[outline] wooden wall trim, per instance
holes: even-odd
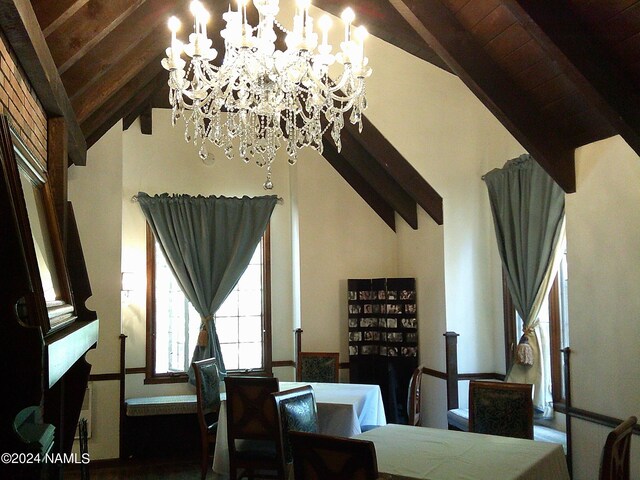
[[[563,404],[558,404],[555,409],[559,412],[575,418],[607,427],[614,428],[624,421],[624,420],[583,409],[574,407],[568,407]],[[635,435],[640,435],[640,425],[634,425],[632,432]]]
[[[494,372],[488,372],[486,373],[473,373],[459,374],[458,377],[459,380],[497,380],[504,381],[507,375]]]
[[[118,373],[105,373],[101,374],[91,374],[89,377],[89,381],[93,382],[106,381],[116,381],[121,379],[121,375]]]
[[[129,368],[126,368],[125,370],[125,374],[145,374],[146,372],[146,368],[144,367],[133,367]]]
[[[274,361],[272,362],[272,366],[273,368],[284,367],[295,367],[296,365],[295,361],[291,360],[284,360],[280,361]]]

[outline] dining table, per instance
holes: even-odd
[[[380,478],[390,480],[569,480],[569,474],[563,450],[560,444],[507,437],[413,426],[389,424],[359,434],[355,438],[374,442]]]
[[[318,431],[323,434],[344,437],[352,437],[361,433],[364,427],[368,428],[386,425],[386,419],[380,387],[376,385],[340,383],[284,382],[279,382],[279,390],[283,391],[307,385],[312,385],[316,401],[318,417]],[[229,456],[227,434],[226,402],[224,392],[220,406],[213,465],[214,479],[221,480],[229,478]]]

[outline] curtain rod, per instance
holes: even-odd
[[[282,197],[277,197],[277,204],[281,205],[284,204],[284,198]],[[134,203],[138,201],[138,199],[137,195],[133,195],[130,200],[133,204]]]

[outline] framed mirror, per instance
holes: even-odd
[[[46,169],[31,153],[14,130],[10,128],[10,138],[1,138],[2,144],[12,144],[12,153],[5,148],[1,157],[9,176],[14,178],[8,178],[15,211],[18,222],[33,293],[24,297],[23,308],[19,308],[21,320],[26,324],[41,327],[44,336],[59,330],[73,322],[76,318],[64,253],[63,243],[51,193],[47,180]],[[0,135],[7,137],[6,130],[1,130]]]

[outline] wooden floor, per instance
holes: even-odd
[[[200,480],[200,458],[177,458],[168,460],[147,459],[143,460],[130,460],[122,463],[116,462],[89,462],[88,467],[90,480],[154,480],[158,479],[167,480]],[[81,480],[80,467],[75,465],[64,470],[64,480]],[[212,472],[207,476],[212,479]]]

